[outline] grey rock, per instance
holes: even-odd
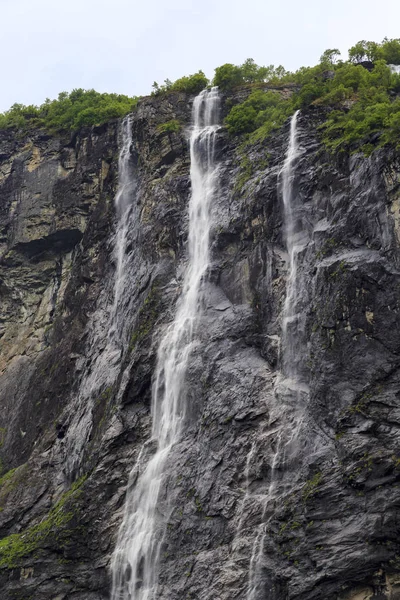
[[[278,177],[288,142],[288,126],[247,150],[254,168],[251,176],[243,183],[238,142],[219,130],[219,192],[213,203],[212,259],[203,312],[187,378],[188,415],[184,435],[170,455],[159,511],[171,509],[160,563],[158,600],[229,600],[246,598],[252,557],[258,553],[255,600],[356,600],[400,597],[399,496],[400,474],[400,321],[399,316],[400,162],[392,150],[378,150],[369,157],[329,157],[321,148],[317,127],[322,117],[316,109],[299,115],[300,138],[304,151],[296,167],[295,190],[301,200],[301,220],[309,242],[300,258],[305,324],[299,336],[303,350],[300,362],[305,385],[295,393],[279,372],[282,309],[286,290],[287,263]],[[107,320],[115,267],[112,251],[115,220],[113,201],[117,183],[118,123],[83,131],[70,141],[36,135],[18,141],[8,132],[0,133],[0,336],[0,450],[4,471],[15,468],[0,484],[0,584],[3,598],[98,600],[110,598],[110,560],[121,520],[128,475],[144,443],[147,457],[155,450],[149,441],[151,382],[158,341],[165,325],[172,320],[186,259],[187,207],[190,189],[187,131],[190,124],[191,99],[181,93],[143,99],[133,117],[132,171],[136,179],[135,214],[128,247],[130,292],[122,305],[125,341],[113,356],[106,356]],[[82,396],[92,368],[104,359],[108,373]],[[181,121],[182,131],[167,136],[157,126],[173,118]]]

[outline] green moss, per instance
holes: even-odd
[[[253,173],[253,165],[248,156],[245,154],[240,157],[239,172],[235,182],[234,191],[240,193],[245,185],[251,177]]]
[[[316,259],[320,259],[324,257],[329,254],[329,255],[341,244],[334,238],[328,238],[320,250],[316,252]]]
[[[287,528],[289,524],[288,522],[285,522],[280,525],[279,533],[282,534]]]
[[[131,336],[130,343],[130,350],[133,351],[146,337],[151,331],[159,314],[159,308],[161,300],[158,287],[154,282],[140,310],[139,311],[136,326]]]
[[[346,270],[346,265],[345,261],[341,261],[336,270],[329,274],[329,278],[331,279],[335,279],[345,272]]]
[[[302,496],[304,502],[305,502],[313,496],[317,491],[322,479],[322,473],[318,472],[311,479],[307,481],[303,489]]]
[[[99,404],[105,402],[107,403],[111,399],[113,391],[113,387],[111,385],[104,390],[96,400],[96,404]]]
[[[95,400],[93,416],[93,430],[94,434],[92,436],[88,447],[92,447],[98,437],[98,434],[102,431],[107,419],[113,411],[117,410],[116,405],[112,406],[112,401],[114,397],[114,390],[113,386],[108,386],[103,391]]]
[[[4,444],[6,434],[7,430],[6,428],[2,427],[0,427],[0,448],[2,448]]]
[[[5,485],[12,480],[13,477],[17,470],[17,468],[15,468],[10,470],[6,473],[0,478],[0,487],[4,486]]]
[[[0,510],[2,510],[5,498],[17,487],[25,482],[28,470],[28,466],[26,463],[16,468],[12,469],[3,475],[0,479]]]
[[[249,154],[249,147],[252,141],[248,141],[240,145],[238,151],[239,170],[235,181],[234,192],[238,193],[242,193],[244,186],[251,178],[254,175],[258,172],[262,172],[268,167],[269,161],[269,156],[266,152],[263,157],[259,157],[250,161]],[[258,181],[254,182],[258,184]]]
[[[0,540],[0,567],[13,568],[17,566],[22,558],[31,554],[40,548],[48,537],[57,537],[62,529],[71,521],[75,513],[73,502],[78,498],[81,493],[80,489],[87,477],[86,475],[76,481],[71,487],[52,508],[46,518],[36,525],[29,528],[22,533],[14,534]]]
[[[313,520],[312,520],[308,522],[306,527],[309,528],[313,526],[314,522]]]
[[[366,406],[367,405],[369,400],[372,399],[373,395],[372,391],[368,392],[364,392],[362,395],[355,404],[351,406],[347,409],[348,413],[353,414],[359,413],[360,414],[365,414]]]
[[[203,509],[200,499],[197,497],[194,498],[196,507],[196,511],[200,513],[204,510]]]

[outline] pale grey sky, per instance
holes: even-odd
[[[53,98],[60,92],[79,87],[137,95],[150,93],[153,81],[163,82],[164,78],[175,79],[203,68],[207,76],[212,77],[214,68],[226,62],[240,64],[250,56],[259,64],[281,64],[290,69],[316,63],[324,49],[338,47],[344,54],[348,47],[361,39],[380,41],[385,37],[400,37],[400,1],[388,0],[380,3],[375,0],[280,0],[112,0],[0,0],[1,20],[0,54],[2,58],[0,98],[0,112],[15,102],[40,104],[46,97]]]

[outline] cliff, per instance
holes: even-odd
[[[399,308],[400,164],[396,153],[382,148],[371,155],[333,156],[326,153],[319,139],[320,111],[309,109],[298,116],[300,154],[294,165],[292,183],[297,201],[296,227],[303,237],[297,265],[298,308],[303,316],[295,344],[301,383],[295,390],[281,378],[282,324],[290,262],[287,252],[281,174],[289,139],[289,123],[268,140],[245,147],[220,128],[217,139],[218,189],[212,200],[211,259],[203,311],[186,379],[189,411],[183,435],[170,454],[158,505],[167,522],[159,568],[158,599],[379,600],[400,598],[399,496],[400,470],[399,426],[400,330]],[[1,242],[0,452],[4,474],[0,480],[0,584],[3,599],[101,600],[110,597],[110,562],[122,518],[129,473],[143,448],[151,456],[151,391],[158,341],[173,317],[187,260],[188,202],[190,194],[190,164],[187,140],[193,98],[177,93],[142,100],[128,122],[132,136],[128,159],[134,203],[126,229],[116,227],[115,196],[117,192],[121,124],[116,121],[61,140],[38,131],[22,139],[0,133],[0,180]],[[178,120],[181,130],[169,132],[159,125]],[[122,255],[115,252],[123,238]]]

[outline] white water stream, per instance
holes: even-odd
[[[92,317],[91,324],[87,329],[89,333],[87,350],[80,360],[80,370],[83,374],[79,387],[79,392],[63,444],[65,453],[66,475],[71,478],[78,473],[81,459],[92,429],[92,414],[94,403],[104,390],[113,385],[119,372],[122,351],[127,344],[127,332],[126,321],[127,315],[126,298],[129,288],[129,271],[126,264],[132,259],[127,253],[128,239],[135,227],[136,213],[132,209],[135,197],[136,181],[130,166],[132,138],[132,117],[128,115],[122,122],[120,133],[120,149],[118,165],[118,187],[115,199],[116,217],[115,233],[113,238],[114,246],[113,256],[115,265],[113,285],[105,288],[104,298],[100,298],[98,307]]]
[[[304,415],[301,395],[307,392],[307,386],[302,382],[301,367],[304,352],[302,331],[305,323],[302,282],[299,276],[299,257],[308,244],[308,236],[301,219],[301,205],[298,200],[294,184],[296,163],[302,152],[298,142],[298,129],[297,125],[299,110],[291,117],[289,140],[286,156],[280,175],[281,192],[284,210],[285,237],[288,256],[288,275],[286,285],[286,295],[282,317],[281,372],[278,376],[276,388],[276,405],[271,412],[271,424],[278,420],[282,423],[276,434],[276,447],[272,462],[269,488],[262,504],[262,512],[261,523],[257,531],[250,560],[249,575],[246,600],[258,600],[264,597],[262,578],[262,572],[264,549],[268,519],[268,513],[272,514],[275,503],[284,497],[288,486],[278,480],[278,472],[288,468],[288,464],[295,460],[300,443],[300,438]]]
[[[118,318],[118,308],[122,294],[125,288],[127,269],[125,268],[126,252],[128,241],[128,235],[130,223],[129,214],[132,201],[134,197],[135,186],[135,178],[133,178],[130,167],[130,161],[132,141],[132,124],[131,119],[128,115],[122,123],[121,132],[121,147],[118,164],[118,171],[119,181],[118,190],[115,199],[115,204],[118,222],[115,240],[114,256],[116,263],[116,270],[114,288],[114,300],[110,319],[113,333],[119,329],[116,322]]]
[[[187,398],[185,386],[185,377],[195,335],[196,325],[201,309],[201,294],[202,282],[209,266],[210,205],[215,191],[217,176],[217,170],[214,159],[216,132],[218,128],[219,98],[217,88],[203,91],[194,101],[192,118],[193,122],[190,140],[191,176],[192,191],[189,207],[188,261],[184,277],[182,293],[178,303],[174,320],[167,329],[160,343],[153,385],[152,406],[152,443],[156,443],[157,449],[145,465],[149,445],[144,446],[130,476],[125,504],[124,516],[112,562],[112,600],[156,600],[158,575],[158,560],[168,518],[159,508],[159,498],[165,473],[168,456],[172,448],[180,439],[185,418]]]
[[[299,367],[302,351],[301,347],[302,341],[299,333],[303,325],[304,311],[299,309],[299,295],[302,291],[299,286],[298,275],[298,266],[299,256],[307,244],[308,240],[307,233],[301,226],[301,219],[298,218],[297,205],[293,183],[295,174],[294,166],[301,152],[298,142],[298,134],[297,123],[299,112],[298,110],[291,119],[289,144],[284,164],[281,172],[282,182],[282,197],[284,206],[286,243],[289,261],[288,277],[286,287],[286,295],[283,313],[282,330],[282,370],[284,375],[293,381],[294,385],[299,381]]]

